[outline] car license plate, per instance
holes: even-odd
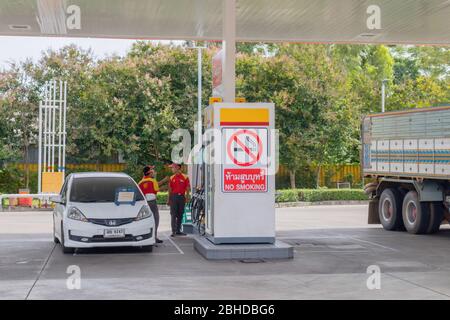
[[[121,238],[125,237],[125,229],[105,229],[104,232],[104,237],[107,238]]]

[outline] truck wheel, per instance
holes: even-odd
[[[421,202],[419,201],[417,191],[411,191],[406,194],[403,202],[402,213],[403,217],[403,221],[406,229],[409,233],[416,234],[422,234],[426,232],[429,226],[430,218],[430,207],[429,203]]]
[[[428,234],[432,234],[438,232],[440,228],[440,226],[444,218],[444,207],[442,203],[440,202],[431,202],[429,203],[430,211],[430,217],[429,224],[428,228],[426,232]]]
[[[388,188],[383,191],[380,198],[379,203],[379,215],[380,221],[384,229],[389,230],[397,230],[401,228],[403,224],[402,220],[401,207],[402,202],[401,199],[401,194],[395,189]]]

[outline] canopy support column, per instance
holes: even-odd
[[[223,75],[223,82],[224,94],[223,98],[224,102],[228,102],[235,103],[235,71],[236,49],[236,0],[223,0]]]

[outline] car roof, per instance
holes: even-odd
[[[118,172],[76,172],[78,173],[73,173],[72,176],[74,178],[115,178],[113,177],[131,178],[130,176],[124,173]]]

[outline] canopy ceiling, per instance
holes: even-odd
[[[450,44],[450,0],[247,0],[237,0],[237,41],[265,41],[375,43],[444,44]],[[163,39],[221,40],[222,32],[222,0],[21,0],[0,0],[0,35],[17,36],[46,36]],[[372,30],[367,27],[367,19],[371,16],[367,12],[369,6],[376,4],[381,10],[381,29]],[[67,11],[72,4],[80,7],[81,21],[80,29],[68,28],[67,21],[70,15]]]

